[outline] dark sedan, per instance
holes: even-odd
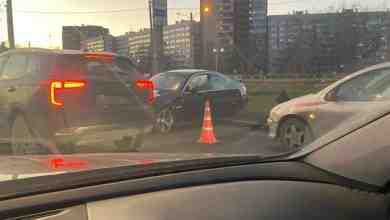
[[[152,77],[155,89],[154,94],[156,99],[154,105],[158,113],[155,127],[157,131],[164,133],[170,132],[175,125],[179,122],[192,121],[200,121],[203,114],[204,104],[206,100],[210,100],[213,116],[218,118],[231,117],[240,111],[246,104],[248,99],[247,97],[246,88],[243,84],[220,73],[206,70],[177,70],[162,73]]]

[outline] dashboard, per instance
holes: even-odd
[[[177,219],[194,220],[234,220],[289,219],[387,219],[387,197],[381,193],[365,191],[347,186],[327,183],[322,179],[309,174],[315,171],[300,163],[271,163],[267,165],[250,165],[213,169],[185,172],[157,177],[151,177],[77,189],[34,196],[29,198],[22,198],[4,203],[0,202],[0,214],[8,213],[21,214],[27,210],[31,211],[35,210],[35,214],[26,214],[7,219],[74,220],[104,220],[108,219],[117,220],[173,220]],[[304,178],[305,174],[314,178]]]

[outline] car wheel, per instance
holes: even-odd
[[[25,118],[21,115],[17,115],[14,120],[11,127],[11,145],[13,155],[17,155],[36,154],[40,152],[40,147],[36,140],[27,123],[26,122]]]
[[[285,120],[281,125],[280,128],[280,140],[284,147],[286,147],[288,151],[289,150],[299,149],[312,142],[314,138],[310,128],[308,124],[303,121],[299,119],[293,118]]]
[[[175,119],[174,114],[172,110],[172,108],[168,107],[159,112],[156,121],[155,128],[158,132],[163,133],[167,133],[171,132],[173,128],[175,123]]]

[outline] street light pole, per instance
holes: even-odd
[[[14,29],[13,18],[12,0],[7,0],[6,4],[7,12],[7,19],[8,35],[9,47],[12,49],[16,48],[15,47]]]
[[[219,57],[220,53],[223,53],[224,52],[224,48],[218,48],[220,49],[214,48],[213,47],[213,52],[214,52],[216,57],[215,58],[216,62],[216,66],[215,68],[216,72],[218,72],[219,66]]]
[[[218,50],[215,48],[213,48],[213,53],[215,53],[215,62],[216,60],[215,69],[218,73]]]

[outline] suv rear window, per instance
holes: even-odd
[[[57,61],[56,63],[54,72],[59,72],[65,75],[69,75],[78,74],[82,73],[82,64],[83,62],[80,55],[60,55],[57,57]]]
[[[140,75],[133,64],[129,59],[123,58],[115,58],[113,62],[108,62],[100,61],[96,59],[91,60],[87,60],[86,63],[87,69],[89,74],[93,74],[93,77],[103,78],[108,79],[108,78],[112,79],[116,79],[114,74],[118,74],[118,75],[122,80],[129,81],[133,81],[139,79],[140,79]]]

